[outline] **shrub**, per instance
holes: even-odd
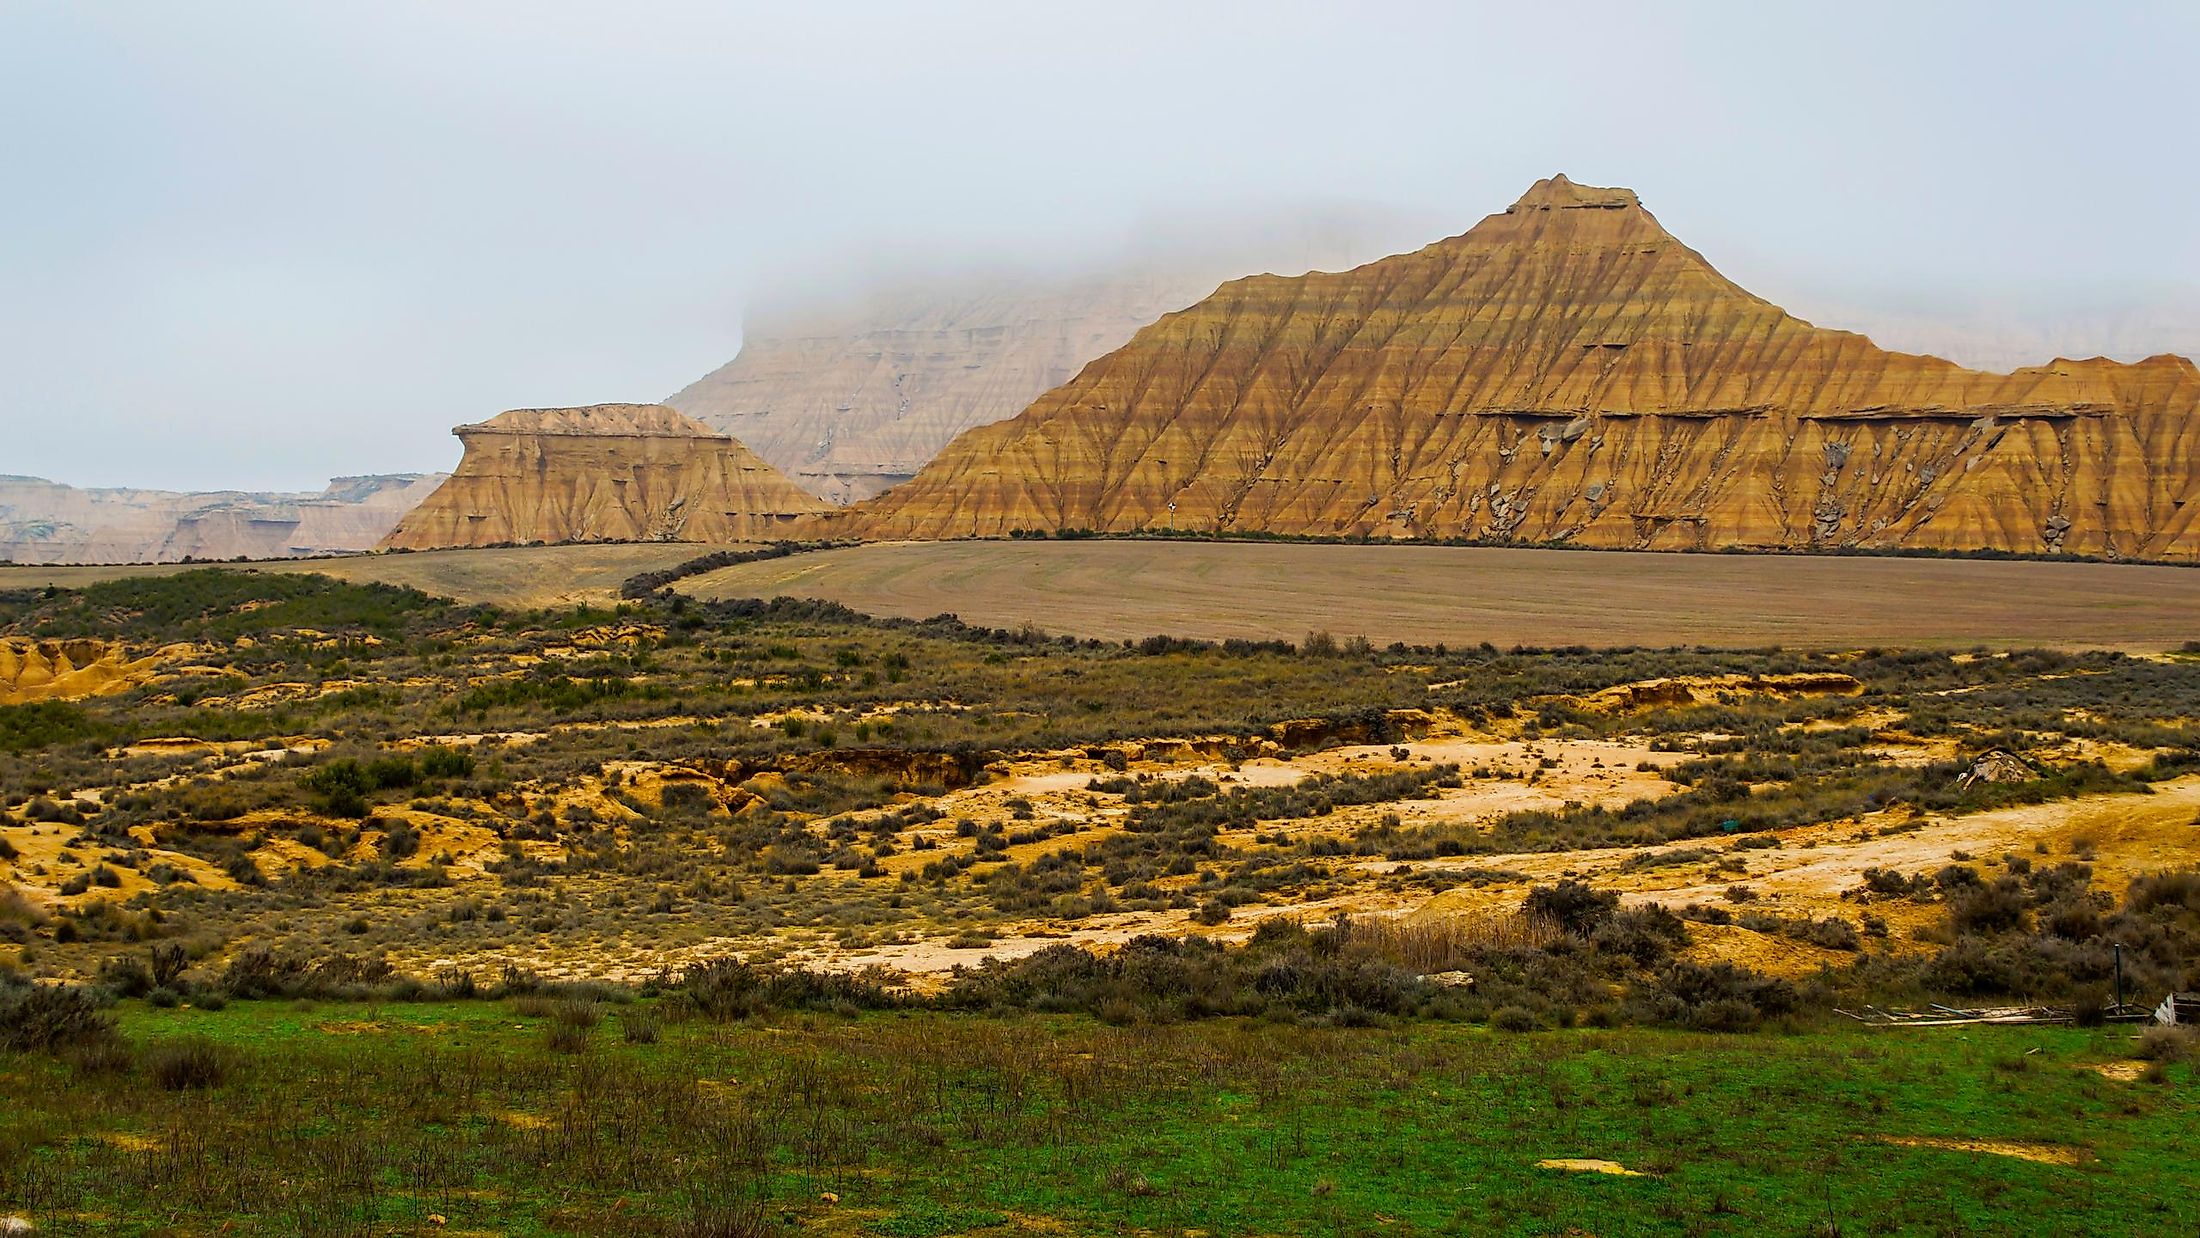
[[[114,1023],[94,993],[79,987],[32,984],[0,986],[0,1048],[21,1051],[53,1051],[75,1045],[104,1041],[114,1036]]]
[[[588,1045],[590,1034],[590,1027],[554,1019],[545,1026],[545,1046],[555,1052],[573,1054],[584,1052]]]
[[[849,1010],[890,1008],[900,1003],[887,989],[884,974],[870,969],[853,974],[821,972],[777,965],[753,965],[739,959],[725,958],[692,963],[671,987],[670,998],[682,1012],[690,1012],[715,1021],[731,1021],[779,1010]]]
[[[2142,1031],[2138,1039],[2137,1057],[2152,1062],[2173,1063],[2187,1060],[2196,1054],[2196,1037],[2190,1029],[2174,1026],[2150,1026]]]
[[[555,1003],[550,1013],[553,1023],[571,1026],[586,1031],[594,1029],[601,1021],[601,1011],[593,1000],[569,998]]]
[[[1496,1030],[1511,1032],[1524,1032],[1536,1030],[1541,1023],[1535,1012],[1521,1005],[1508,1005],[1496,1009],[1489,1017],[1489,1025]]]
[[[114,955],[102,961],[98,973],[98,981],[120,998],[142,997],[156,985],[156,980],[146,963],[132,955]]]
[[[150,1077],[162,1088],[169,1091],[202,1090],[223,1086],[229,1074],[227,1055],[219,1046],[198,1036],[157,1042],[143,1054],[143,1063]]]
[[[219,985],[229,996],[244,999],[313,996],[343,996],[395,980],[395,968],[384,958],[335,954],[313,961],[297,955],[279,955],[264,947],[253,946],[240,951],[225,968]]]
[[[1617,910],[1619,897],[1616,893],[1596,890],[1576,879],[1565,879],[1553,887],[1535,887],[1527,897],[1524,909],[1530,916],[1546,919],[1570,935],[1586,937],[1611,918]]]
[[[623,1039],[630,1044],[656,1044],[661,1037],[661,1019],[655,1010],[636,1007],[621,1011],[619,1016]]]
[[[2005,877],[1990,885],[1959,886],[1960,892],[1952,896],[1951,921],[1959,933],[1998,933],[2022,928],[2027,920],[2028,902],[2023,887],[2017,879]]]

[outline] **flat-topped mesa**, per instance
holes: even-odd
[[[722,438],[726,437],[667,406],[656,404],[602,404],[567,408],[534,408],[509,410],[483,422],[459,426],[451,432],[462,440],[492,434],[543,436]]]
[[[1582,186],[1554,176],[1465,234],[1343,272],[1236,279],[1196,306],[1163,317],[1010,420],[966,433],[910,481],[867,503],[809,524],[810,531],[879,538],[997,536],[1018,530],[1199,531],[1565,543],[1626,548],[1932,548],[2181,559],[2199,557],[2200,376],[2186,359],[2061,361],[2000,375],[1879,348],[1862,335],[1814,327],[1736,286],[1665,230],[1630,191]]]
[[[661,405],[611,404],[575,408],[519,409],[453,430],[466,449],[457,471],[383,540],[383,549],[411,549],[589,541],[666,541],[733,542],[775,536],[799,517],[826,508],[739,443]]]

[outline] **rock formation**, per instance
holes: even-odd
[[[1163,313],[1189,305],[1214,288],[1219,276],[1203,280],[1159,277],[1097,278],[1058,286],[1013,283],[896,294],[849,315],[749,335],[736,359],[667,399],[668,404],[740,439],[810,492],[837,504],[869,497],[912,476],[962,431],[1012,417],[1046,391],[1068,380],[1083,364],[1117,347]]]
[[[179,492],[117,488],[80,488],[29,477],[0,477],[0,560],[23,564],[169,562],[187,559],[275,558],[369,550],[445,479],[441,473],[336,478],[319,493]]]
[[[924,281],[884,286],[848,303],[769,315],[749,327],[737,358],[667,399],[667,404],[739,439],[806,489],[836,504],[869,497],[910,477],[964,430],[1009,418],[1165,313],[1191,305],[1227,279],[1251,270],[1291,270],[1348,265],[1387,250],[1380,238],[1426,234],[1421,219],[1365,206],[1329,203],[1208,219],[1180,217],[1146,227],[1082,274],[998,270],[940,275]]]
[[[733,542],[777,535],[798,516],[825,508],[741,444],[661,405],[613,404],[578,408],[513,410],[453,431],[465,447],[462,462],[450,478],[385,537],[383,547],[407,549],[585,541],[670,541]]]
[[[70,700],[122,692],[153,679],[156,668],[179,651],[174,647],[133,660],[123,644],[95,639],[56,640],[0,636],[0,706],[47,700]]]
[[[1462,236],[1343,272],[1245,278],[1150,326],[1009,421],[966,433],[908,483],[812,527],[873,538],[991,536],[1018,530],[1200,530],[1494,540],[1662,549],[1920,547],[2170,558],[2200,555],[2194,498],[2200,372],[2186,359],[2062,361],[1999,375],[1881,349],[1861,335],[1817,328],[1734,285],[1664,230],[1629,190],[1589,188],[1556,176]]]

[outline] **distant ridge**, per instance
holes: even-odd
[[[363,551],[375,546],[406,512],[438,487],[444,473],[338,477],[320,492],[179,492],[126,488],[75,487],[33,477],[0,475],[0,560],[23,564],[173,562],[188,559],[276,558]]]

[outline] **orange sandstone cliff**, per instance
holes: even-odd
[[[732,542],[779,535],[797,517],[826,507],[740,444],[660,405],[616,404],[577,408],[516,410],[453,430],[465,447],[460,467],[428,499],[412,510],[382,542],[384,548],[407,549],[585,541],[673,541]]]
[[[2187,359],[2059,361],[2002,375],[1881,349],[1861,335],[1817,328],[1734,285],[1660,226],[1631,191],[1578,185],[1552,177],[1464,235],[1339,273],[1241,278],[1190,308],[1161,318],[1008,421],[969,431],[908,482],[865,504],[807,523],[808,531],[879,538],[994,536],[1017,530],[1177,530],[1504,540],[1641,548],[1948,548],[2160,558],[2200,557],[2195,457],[2200,374]]]

